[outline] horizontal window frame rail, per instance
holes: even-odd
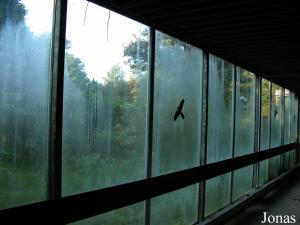
[[[217,162],[185,170],[160,176],[133,182],[98,190],[78,194],[36,203],[3,210],[0,211],[0,221],[8,225],[13,224],[25,223],[36,224],[64,224],[73,222],[114,210],[126,206],[146,200],[160,195],[186,187],[229,172],[258,162],[272,157],[298,148],[299,143],[293,143],[284,146],[276,147],[271,149]]]

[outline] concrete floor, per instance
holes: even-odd
[[[297,175],[281,184],[276,188],[259,200],[249,207],[242,211],[231,220],[225,225],[251,225],[268,224],[295,224],[300,225],[300,172]],[[279,223],[261,223],[264,217],[263,212],[267,212],[268,215],[286,215],[291,216],[294,215],[295,221],[294,223],[293,222],[290,216],[289,223],[288,222],[285,216],[285,221],[281,221],[282,223],[278,220]]]

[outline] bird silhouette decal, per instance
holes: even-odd
[[[183,120],[185,117],[183,113],[182,112],[183,107],[184,103],[184,99],[182,99],[178,107],[177,106],[177,111],[176,111],[174,116],[174,120],[175,122],[180,114]]]
[[[274,114],[275,119],[278,113],[277,105],[276,107],[275,105]]]

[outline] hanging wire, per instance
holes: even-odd
[[[109,36],[108,38],[109,34],[109,27],[110,19],[110,15],[111,11],[109,10],[108,18],[107,23],[107,27],[106,31],[107,37],[107,43],[109,40]]]
[[[85,26],[86,16],[89,3],[89,0],[86,5],[84,19],[84,24]]]

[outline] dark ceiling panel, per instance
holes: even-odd
[[[144,23],[153,26],[159,30],[181,39],[219,56],[259,75],[266,77],[279,84],[294,91],[300,92],[300,66],[298,66],[300,58],[300,10],[298,0],[275,0],[271,1],[261,0],[251,0],[235,1],[225,0],[221,1],[217,0],[187,0],[183,1],[159,0],[146,0],[142,1],[130,0],[91,0],[94,2]]]

